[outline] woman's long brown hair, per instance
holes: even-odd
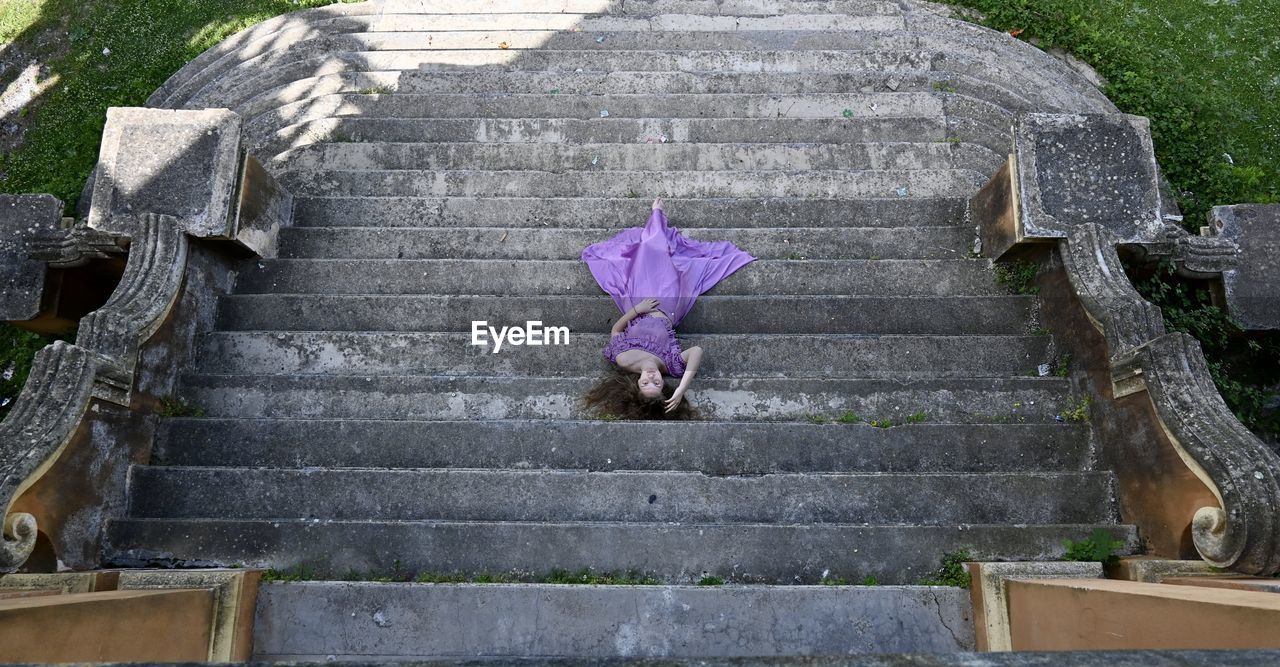
[[[604,376],[583,395],[582,402],[585,408],[599,418],[635,420],[692,420],[698,418],[698,414],[686,398],[682,397],[679,406],[671,413],[665,412],[665,402],[674,392],[674,387],[664,381],[662,399],[648,399],[640,393],[638,386],[639,374],[629,372],[611,364]]]

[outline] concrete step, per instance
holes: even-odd
[[[767,657],[877,653],[947,653],[974,649],[969,592],[953,587],[786,586],[604,586],[537,584],[378,584],[347,582],[307,582],[261,585],[254,643],[254,660],[321,662],[334,655],[376,660],[475,657],[516,660],[535,655],[601,659],[620,657],[706,658],[710,656]]]
[[[295,224],[300,227],[392,227],[396,228],[495,227],[618,228],[642,225],[649,215],[652,197],[660,193],[645,187],[633,197],[610,198],[592,197],[568,198],[530,197],[493,198],[339,197],[295,197]],[[682,228],[887,227],[955,226],[964,222],[968,198],[895,197],[883,199],[824,199],[802,198],[726,199],[666,199],[666,209],[673,224]]]
[[[1064,554],[1063,540],[1086,538],[1097,525],[1020,525],[906,526],[699,524],[677,525],[618,523],[453,522],[433,521],[389,522],[359,521],[185,519],[121,519],[109,525],[107,566],[176,563],[191,561],[286,568],[305,564],[318,572],[388,571],[396,560],[407,573],[502,573],[516,570],[540,575],[555,569],[571,571],[624,572],[631,569],[652,574],[664,583],[694,583],[704,575],[755,583],[817,583],[824,575],[859,582],[869,575],[884,584],[913,583],[936,572],[941,555],[965,547],[976,560],[992,559],[1025,560],[1058,559]],[[1135,528],[1107,524],[1101,526],[1126,542],[1126,554],[1137,546]]]
[[[1081,424],[913,424],[880,429],[867,424],[657,422],[590,421],[474,421],[312,420],[173,418],[160,421],[152,458],[153,464],[181,466],[576,469],[599,471],[628,470],[687,470],[719,475],[814,472],[1030,472],[1088,469],[1092,456],[1088,427]]]
[[[522,316],[495,314],[488,327],[520,326],[538,332],[539,344],[494,346],[492,335],[485,334],[484,345],[476,345],[474,333],[310,332],[216,332],[205,335],[198,349],[198,366],[202,372],[231,374],[244,373],[291,375],[490,375],[582,377],[602,369],[601,351],[609,341],[607,333],[563,333],[566,345],[545,342],[560,334],[544,332],[543,327],[559,326],[553,322],[530,326]],[[685,348],[697,345],[707,350],[697,377],[845,377],[908,379],[950,377],[1004,377],[1033,374],[1039,364],[1048,362],[1050,336],[899,336],[759,334],[704,334],[680,337]]]
[[[556,260],[291,260],[265,260],[241,272],[236,282],[236,293],[351,294],[585,295],[600,294],[600,288],[583,262]],[[759,260],[723,280],[708,293],[720,295],[969,296],[1005,294],[1005,288],[997,285],[985,260]]]
[[[402,229],[357,227],[285,228],[280,233],[279,257],[295,259],[316,258],[339,259],[512,259],[557,260],[578,259],[585,246],[614,237],[618,229],[487,228]],[[947,259],[969,257],[975,230],[965,226],[908,228],[796,228],[774,229],[730,228],[685,228],[680,231],[690,239],[731,241],[761,259]]]
[[[841,474],[819,473],[716,476],[674,471],[615,472],[488,470],[397,470],[131,466],[129,515],[133,518],[306,519],[349,521],[479,521],[680,523],[934,525],[1007,523],[1012,524],[1090,523],[1111,521],[1112,474],[1093,472],[962,474]]]
[[[271,135],[255,139],[255,151],[269,158],[284,151],[316,143],[377,142],[422,143],[448,142],[588,144],[611,143],[663,143],[662,138],[673,143],[793,143],[946,142],[949,136],[947,122],[941,117],[899,117],[879,118],[854,116],[819,119],[661,118],[636,119],[618,118],[568,119],[414,119],[351,117],[329,118],[283,127]]]
[[[507,144],[471,143],[368,143],[315,143],[280,154],[274,160],[275,171],[441,170],[445,171],[482,168],[498,171],[529,170],[555,173],[611,170],[630,171],[711,171],[874,170],[963,169],[994,173],[1006,158],[977,145],[946,142],[921,143],[917,142],[825,144],[696,144],[654,143],[563,145],[544,143]]]
[[[466,376],[361,376],[337,375],[278,376],[205,374],[184,376],[181,395],[211,417],[443,420],[564,419],[587,417],[578,400],[598,378]],[[832,421],[849,412],[901,425],[909,415],[924,412],[933,423],[1044,423],[1078,404],[1066,379],[1052,377],[1015,377],[1007,378],[943,378],[911,381],[853,378],[798,379],[790,378],[699,378],[686,395],[704,419],[719,421],[806,421],[818,418]]]
[[[492,319],[497,312],[516,312],[529,319],[551,322],[581,332],[606,332],[620,313],[608,296],[480,296],[245,294],[222,297],[216,327],[221,330],[360,331],[441,331],[470,332],[472,321]],[[808,297],[708,296],[699,297],[696,307],[680,324],[680,333],[757,334],[793,333],[800,334],[1027,334],[1035,296],[934,297],[856,297],[834,296]]]
[[[541,193],[553,197],[623,197],[647,188],[675,197],[726,197],[747,198],[792,197],[856,198],[893,196],[897,192],[926,197],[962,196],[974,193],[987,180],[978,172],[966,170],[897,170],[879,171],[807,170],[780,174],[770,171],[718,172],[696,171],[619,171],[602,169],[567,173],[474,170],[440,171],[427,170],[284,172],[277,175],[285,187],[302,196],[409,196],[420,197],[443,196],[493,197]]]

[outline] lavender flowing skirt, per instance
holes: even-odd
[[[670,317],[673,326],[677,325],[691,309],[697,297],[755,258],[728,241],[699,241],[686,238],[668,225],[665,214],[660,210],[654,210],[644,227],[624,229],[611,239],[590,245],[582,251],[582,256],[600,287],[611,296],[621,312],[626,312],[645,298],[655,298],[659,303],[659,308]]]

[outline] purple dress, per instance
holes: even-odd
[[[642,349],[662,358],[672,377],[683,375],[684,366],[673,328],[687,315],[697,297],[755,258],[728,241],[707,242],[688,239],[667,224],[666,215],[660,210],[654,210],[644,227],[625,229],[610,239],[588,246],[581,254],[602,290],[610,295],[621,312],[627,312],[636,304],[648,298],[656,299],[660,310],[671,319],[650,315],[634,318],[623,333],[614,337],[604,350],[605,356],[616,363],[616,354],[631,349]]]

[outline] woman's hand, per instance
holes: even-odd
[[[649,298],[640,302],[634,306],[634,309],[637,314],[645,314],[657,310],[658,304],[657,300],[653,298]]]
[[[662,198],[658,196],[654,201],[652,205],[652,210],[663,210],[663,205]]]
[[[681,402],[683,396],[686,389],[685,385],[682,384],[677,387],[670,398],[665,403],[665,412],[670,413],[677,409]]]

